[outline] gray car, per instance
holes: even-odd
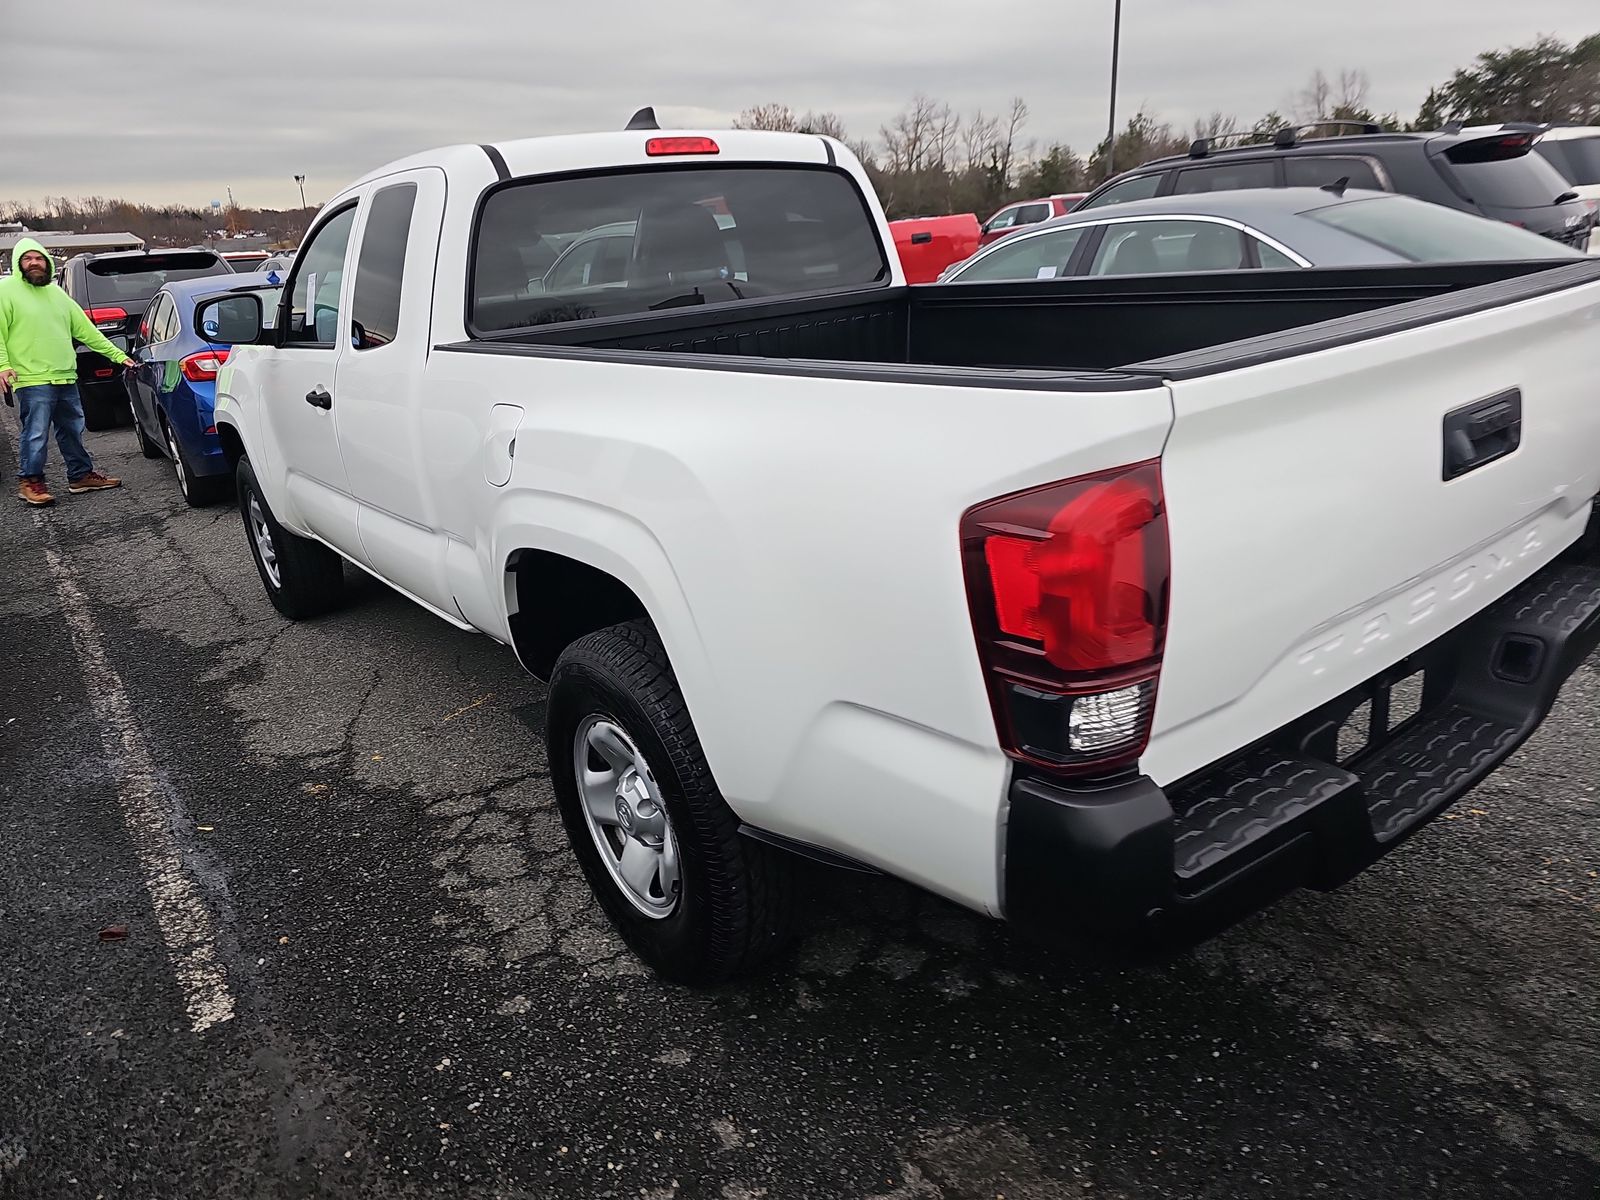
[[[1029,227],[994,243],[942,273],[941,283],[1214,271],[1585,257],[1579,251],[1519,228],[1398,194],[1333,187],[1257,189],[1153,198],[1078,212]]]

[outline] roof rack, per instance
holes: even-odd
[[[1339,119],[1330,119],[1294,126],[1283,126],[1273,133],[1270,144],[1279,149],[1289,148],[1298,144],[1301,132],[1326,127],[1354,127],[1364,134],[1374,134],[1386,132],[1380,123],[1367,121]],[[1192,158],[1205,158],[1211,151],[1214,144],[1230,138],[1255,136],[1257,131],[1252,129],[1228,131],[1194,140],[1189,147],[1188,156]]]
[[[1256,135],[1256,129],[1240,129],[1220,132],[1206,137],[1196,139],[1191,142],[1188,153],[1190,158],[1202,158],[1207,156],[1214,144],[1231,138],[1250,137]]]

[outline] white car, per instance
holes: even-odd
[[[895,875],[1056,943],[1117,949],[1196,938],[1296,886],[1332,888],[1404,839],[1488,774],[1540,723],[1566,677],[1600,639],[1593,497],[1600,491],[1600,263],[1586,259],[906,288],[867,174],[844,145],[815,135],[644,129],[433,150],[389,165],[342,190],[320,213],[294,262],[275,331],[261,332],[260,298],[234,294],[200,304],[232,352],[219,382],[214,422],[234,462],[247,543],[270,601],[293,619],[336,607],[347,563],[373,574],[449,623],[503,641],[548,688],[546,742],[527,757],[549,773],[571,843],[601,903],[634,949],[666,978],[704,984],[756,968],[785,944],[794,854]],[[622,286],[542,291],[544,237],[636,221]]]
[[[1600,126],[1557,126],[1545,130],[1535,143],[1534,150],[1549,161],[1571,184],[1572,188],[1587,205],[1591,213],[1600,218]],[[1600,254],[1600,219],[1591,234],[1588,249],[1589,254]]]

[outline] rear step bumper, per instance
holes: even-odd
[[[1164,790],[1145,776],[1096,790],[1068,788],[1048,779],[1018,777],[1011,786],[1006,842],[1005,916],[1023,932],[1081,951],[1114,956],[1182,947],[1204,938],[1299,886],[1329,890],[1348,880],[1462,796],[1504,761],[1540,725],[1565,681],[1600,642],[1600,567],[1561,560],[1425,651],[1227,760]]]

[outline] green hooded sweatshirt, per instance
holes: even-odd
[[[0,370],[16,371],[15,389],[44,384],[70,384],[78,381],[74,340],[119,364],[127,362],[129,357],[111,343],[88,318],[83,309],[52,280],[41,287],[29,283],[20,270],[21,257],[32,250],[44,254],[53,277],[54,265],[44,247],[34,239],[22,238],[12,251],[12,274],[0,280]]]

